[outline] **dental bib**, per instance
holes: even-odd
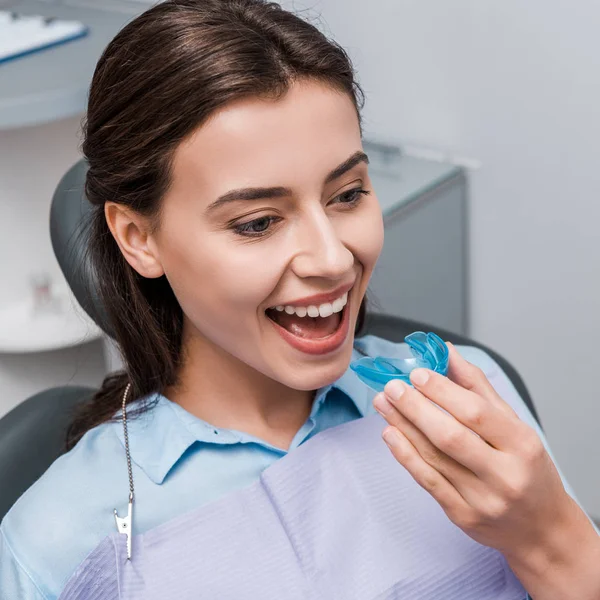
[[[104,539],[79,566],[60,595],[60,600],[216,600],[525,600],[527,594],[500,552],[475,542],[451,522],[434,499],[412,479],[409,473],[395,460],[380,436],[387,424],[377,413],[321,432],[267,468],[256,483],[171,520],[132,539],[132,559],[127,561],[126,536],[115,532]]]

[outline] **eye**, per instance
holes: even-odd
[[[271,224],[279,219],[271,216],[265,216],[243,223],[235,225],[233,229],[237,234],[249,237],[257,237],[266,234]]]
[[[356,205],[361,201],[362,197],[370,194],[370,191],[366,190],[362,188],[355,188],[350,190],[346,191],[334,198],[332,202],[338,204],[342,204],[346,206],[352,206]]]

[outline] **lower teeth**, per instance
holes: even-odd
[[[320,339],[328,337],[337,331],[342,321],[342,312],[336,313],[328,317],[299,317],[296,315],[292,315],[270,312],[270,318],[279,325],[297,337],[305,339]]]

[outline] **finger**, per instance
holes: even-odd
[[[384,392],[394,407],[424,434],[434,446],[470,470],[482,479],[489,480],[490,470],[494,463],[497,451],[476,435],[450,414],[444,412],[438,408],[418,390],[410,387],[399,380],[392,380],[384,387]]]
[[[380,393],[374,398],[373,403],[376,409],[386,420],[389,424],[397,428],[409,441],[424,460],[443,475],[464,497],[469,499],[462,491],[476,485],[477,479],[475,474],[439,449],[419,430],[409,420],[405,418],[387,398],[384,393]]]
[[[446,342],[449,352],[449,361],[448,378],[464,388],[478,394],[489,401],[494,405],[511,415],[516,416],[516,414],[512,407],[501,398],[480,368],[464,359],[452,343]]]
[[[464,388],[446,377],[427,369],[416,369],[410,374],[411,382],[423,395],[448,412],[458,421],[481,437],[489,444],[498,450],[509,451],[514,450],[517,442],[518,435],[521,431],[522,423],[517,416],[508,413],[475,392]]]
[[[390,426],[383,431],[383,438],[396,460],[403,465],[417,483],[431,495],[447,513],[464,512],[468,507],[467,503],[453,485],[440,473],[425,462],[408,439],[395,427]]]

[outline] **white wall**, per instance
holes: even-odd
[[[309,5],[322,14],[326,27],[352,55],[368,98],[365,114],[367,131],[480,159],[484,166],[472,174],[472,293],[472,336],[498,350],[516,365],[528,384],[557,459],[587,510],[600,518],[600,393],[596,382],[600,345],[600,176],[598,144],[600,140],[600,3],[595,0],[504,0],[500,2],[485,0],[323,0]]]
[[[80,128],[80,116],[38,126],[5,131],[0,130],[0,325],[3,317],[2,310],[16,303],[24,303],[30,292],[29,276],[36,271],[46,271],[52,276],[54,285],[66,285],[52,249],[49,231],[49,214],[53,192],[62,175],[79,159]],[[47,388],[63,385],[82,385],[99,386],[106,372],[105,347],[100,339],[73,347],[52,351],[16,354],[0,353],[0,417],[28,397]],[[83,339],[94,339],[86,335]]]
[[[36,270],[48,270],[58,282],[61,270],[53,254],[49,233],[49,216],[52,194],[58,182],[67,169],[79,159],[80,127],[80,116],[37,126],[0,131],[0,234],[0,248],[2,281],[6,284],[0,288],[0,306],[20,301],[28,292],[28,276]]]

